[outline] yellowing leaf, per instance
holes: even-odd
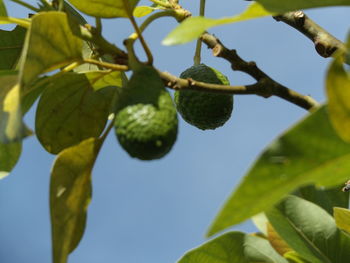
[[[269,241],[272,247],[281,255],[283,255],[288,252],[292,250],[288,245],[278,234],[270,223],[267,223],[267,230],[268,234],[267,238]]]
[[[98,0],[100,1],[92,0],[69,0],[70,3],[82,12],[91,16],[106,18],[123,17],[127,17],[131,15],[139,0]],[[124,5],[124,1],[128,1],[128,6]]]
[[[82,237],[84,232],[86,221],[86,212],[92,195],[91,176],[91,172],[101,145],[101,143],[98,139],[90,138],[77,145],[67,149],[61,152],[56,159],[52,170],[50,186],[50,208],[52,229],[53,259],[53,263],[66,263],[69,254],[76,248]]]
[[[231,17],[227,17],[218,19],[214,19],[203,17],[191,17],[185,20],[172,31],[169,34],[162,42],[162,44],[167,45],[172,45],[183,44],[191,41],[198,38],[202,34],[208,29],[212,27],[230,23],[233,23],[272,15],[272,14],[264,9],[261,5],[257,3],[253,3],[242,13],[238,15]]]
[[[350,4],[350,0],[318,0],[314,1],[306,0],[255,0],[258,2],[263,5],[266,9],[272,12],[282,13],[290,11],[293,11],[301,9],[314,8],[318,7],[335,6],[349,6]]]
[[[350,235],[350,210],[348,209],[338,207],[334,207],[334,217],[337,227],[349,233]]]
[[[340,137],[345,141],[350,142],[350,74],[346,72],[343,66],[340,57],[332,62],[327,74],[326,85],[326,89],[328,97],[329,113],[330,119],[335,129]]]
[[[20,72],[21,74],[21,82],[25,91],[26,85],[33,81],[38,75],[61,67],[73,62],[81,60],[82,56],[82,40],[73,35],[69,26],[66,14],[61,12],[42,12],[33,16],[26,43],[25,59],[23,61]]]
[[[15,143],[10,143],[4,144],[0,143],[0,179],[6,177],[13,168],[17,162],[20,156],[22,147],[21,143]]]
[[[20,87],[18,83],[18,76],[16,72],[0,72],[0,82],[2,86],[0,90],[0,142],[5,143],[16,141],[20,139],[26,135],[25,127],[22,121],[22,116],[20,104]]]
[[[67,73],[58,78],[51,80],[42,95],[39,101],[36,114],[36,133],[39,140],[45,149],[51,153],[56,154],[66,148],[76,144],[90,137],[98,137],[104,129],[110,110],[111,105],[117,88],[111,86],[103,88],[101,82],[99,88],[95,91],[85,74]]]

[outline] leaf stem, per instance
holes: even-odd
[[[194,57],[194,65],[199,65],[201,62],[201,52],[202,42],[200,38],[197,39],[195,54]],[[200,16],[204,16],[205,12],[205,0],[200,0],[200,7],[199,14]]]
[[[132,24],[139,38],[145,52],[147,56],[147,60],[148,58],[147,64],[152,65],[153,63],[153,56],[144,38],[143,37],[139,27],[138,26],[135,19],[133,15],[129,4],[129,0],[123,0],[124,5],[127,11],[128,17]]]
[[[20,0],[9,0],[23,6],[35,12],[39,12],[40,10],[40,9],[33,6]]]
[[[84,60],[83,58],[83,62],[96,65],[113,70],[118,71],[125,71],[129,70],[128,66],[124,65],[120,65],[106,62],[104,62],[92,59],[85,58]]]
[[[150,24],[155,20],[161,17],[172,17],[176,18],[176,12],[173,10],[164,10],[166,11],[158,12],[154,13],[145,19],[145,21],[141,24],[139,28],[142,33],[148,26]],[[132,33],[129,38],[135,40],[138,38],[138,34],[136,33]]]

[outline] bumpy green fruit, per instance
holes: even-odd
[[[159,91],[158,99],[155,104],[149,103],[136,103],[126,106],[118,112],[115,122],[115,131],[119,142],[126,151],[133,157],[145,160],[159,159],[169,152],[176,140],[178,128],[178,122],[176,110],[170,95],[164,88]]]
[[[175,91],[175,101],[178,111],[185,121],[203,130],[210,129],[215,129],[221,126],[230,118],[233,108],[233,96],[226,94],[220,94],[188,90]],[[214,84],[229,85],[229,82],[226,76],[214,69],[203,64],[199,64],[191,67],[185,70],[180,76],[182,78],[190,78],[194,80]]]

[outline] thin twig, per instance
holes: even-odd
[[[296,29],[313,41],[316,50],[319,55],[323,57],[329,57],[337,50],[346,50],[344,43],[343,43],[307,16],[304,12],[300,11],[293,11],[295,12],[290,12],[279,15],[272,17],[277,21],[281,21]]]

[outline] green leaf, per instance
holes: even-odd
[[[249,263],[254,262],[265,263],[288,263],[288,261],[278,254],[271,246],[267,240],[259,237],[239,232],[228,232],[186,253],[177,263]]]
[[[151,13],[156,10],[163,9],[165,8],[159,7],[143,6],[138,6],[134,9],[133,14],[136,17],[142,17],[147,15]]]
[[[25,60],[24,58],[21,70],[21,81],[23,84],[23,88],[25,91],[27,85],[34,80],[40,74],[65,66],[70,63],[82,60],[82,40],[73,35],[69,26],[66,14],[61,12],[42,12],[33,16],[26,43]]]
[[[20,87],[18,83],[18,73],[13,71],[0,71],[0,81],[1,85],[0,94],[0,143],[8,143],[13,142],[19,140],[27,135],[25,126],[22,121],[21,102],[20,91]]]
[[[339,57],[333,61],[330,66],[327,73],[326,84],[326,89],[328,98],[329,110],[330,119],[335,129],[340,137],[345,141],[350,142],[350,74],[345,70],[343,66],[341,57]]]
[[[337,227],[349,233],[350,233],[350,210],[348,209],[343,208],[339,207],[335,207],[334,210],[334,216],[336,223]]]
[[[209,231],[210,236],[228,227],[241,222],[271,207],[286,195],[301,186],[315,183],[324,186],[333,186],[342,183],[348,179],[350,168],[350,145],[339,138],[331,126],[325,105],[308,116],[270,144],[264,151],[244,178],[236,190],[228,200],[214,221]],[[240,211],[234,213],[231,211]]]
[[[310,202],[295,196],[288,196],[285,200],[266,213],[269,221],[277,232],[288,244],[292,248],[305,259],[314,263],[339,263],[346,262],[350,256],[350,252],[347,247],[342,246],[343,240],[346,236],[342,237],[342,233],[337,228],[334,219],[324,210],[318,206]]]
[[[349,193],[345,193],[341,191],[342,186],[337,185],[336,187],[328,188],[326,189],[322,188],[318,188],[313,185],[303,187],[299,188],[294,194],[319,206],[326,210],[330,215],[333,215],[333,209],[335,206],[344,207],[348,207],[349,203]]]
[[[7,16],[7,12],[5,4],[4,5],[3,0],[0,0],[0,16],[5,16],[6,17]]]
[[[1,56],[0,65],[0,70],[7,69],[14,69],[18,61],[23,47],[26,30],[19,26],[17,26],[11,31],[0,30],[0,58]]]
[[[7,176],[16,164],[20,156],[22,148],[22,144],[20,143],[12,143],[4,144],[0,143],[0,179],[2,179]]]
[[[101,143],[98,139],[90,138],[77,145],[64,150],[60,153],[55,161],[51,174],[50,191],[50,208],[52,229],[53,259],[53,263],[66,263],[68,256],[78,245],[83,235],[86,222],[86,213],[92,194],[91,173],[101,145]]]
[[[95,92],[94,87],[89,81],[85,74],[67,73],[51,81],[43,93],[39,101],[36,114],[36,133],[39,140],[43,146],[48,152],[56,154],[66,148],[76,144],[90,137],[98,137],[104,129],[109,113],[111,105],[116,89],[112,87],[103,88],[99,87]]]
[[[242,13],[238,15],[231,17],[226,17],[218,19],[214,19],[202,17],[191,17],[186,19],[172,31],[168,35],[162,42],[162,44],[167,45],[172,45],[183,44],[191,41],[197,39],[201,35],[208,29],[212,27],[230,23],[233,23],[272,15],[273,14],[267,11],[259,4],[254,2]]]
[[[69,0],[70,3],[82,12],[91,16],[105,18],[125,17],[129,17],[129,15],[132,15],[133,11],[137,4],[138,4],[139,0],[101,0],[97,1],[93,0]],[[124,2],[128,1],[128,6],[124,6]]]
[[[350,4],[350,0],[312,0],[314,1],[306,0],[255,0],[258,2],[263,5],[266,9],[272,12],[281,13],[303,9],[320,7],[333,6],[349,6]]]

